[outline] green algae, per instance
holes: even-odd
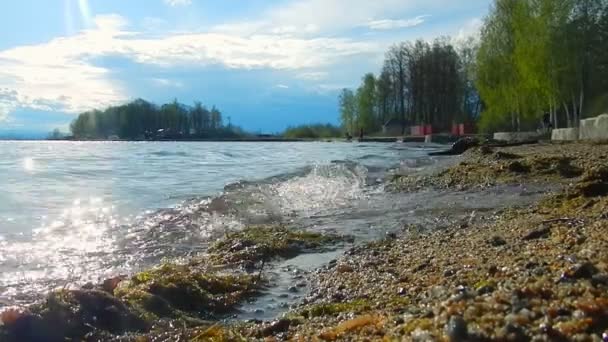
[[[189,265],[166,264],[157,268],[136,274],[128,281],[122,283],[115,289],[115,295],[126,302],[132,307],[143,317],[149,320],[163,317],[182,318],[186,312],[188,316],[199,317],[209,317],[226,314],[234,310],[240,301],[256,294],[261,286],[258,278],[250,275],[240,274],[222,274],[200,270]]]
[[[247,228],[241,231],[228,234],[223,238],[210,246],[209,250],[210,256],[215,263],[254,263],[263,261],[267,261],[278,258],[290,258],[302,253],[319,250],[322,246],[333,244],[340,240],[337,236],[326,235],[319,233],[291,229],[281,226],[257,226]]]
[[[139,317],[130,310],[126,304],[106,292],[93,290],[60,290],[50,293],[44,302],[30,307],[30,311],[9,324],[5,328],[5,333],[8,337],[7,341],[47,340],[51,341],[62,340],[78,340],[86,336],[93,336],[97,334],[105,334],[118,335],[130,332],[137,332],[146,331],[150,327],[149,323]]]

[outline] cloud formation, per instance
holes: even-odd
[[[164,0],[164,2],[168,5],[173,7],[178,6],[186,6],[191,4],[193,2],[190,0]]]
[[[414,27],[423,24],[428,16],[423,14],[422,16],[418,16],[414,18],[408,19],[396,20],[386,19],[369,21],[366,25],[369,29],[374,30],[389,30],[405,28]]]
[[[373,44],[353,41],[345,38],[299,38],[275,34],[265,34],[246,36],[222,33],[173,33],[160,37],[146,37],[145,33],[129,31],[125,19],[116,15],[95,17],[95,29],[86,30],[74,36],[57,38],[43,44],[19,47],[0,52],[0,88],[10,91],[11,96],[0,101],[0,110],[4,113],[18,107],[68,112],[73,113],[118,103],[128,100],[128,93],[108,68],[96,65],[94,61],[100,58],[119,56],[141,64],[167,68],[183,66],[193,69],[214,65],[235,69],[248,69],[307,70],[324,67],[348,56],[369,53],[377,50]],[[182,87],[181,83],[164,79],[157,79],[152,82],[159,86]]]

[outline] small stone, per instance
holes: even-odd
[[[280,319],[272,322],[262,330],[262,335],[265,337],[271,336],[280,333],[284,332],[288,330],[291,324],[291,321],[286,319]]]
[[[489,240],[489,244],[494,247],[497,247],[502,246],[507,244],[507,243],[503,238],[498,236],[494,236]]]
[[[337,270],[338,273],[350,273],[354,271],[354,269],[352,266],[345,264],[342,264],[338,265],[336,270]]]
[[[493,265],[488,268],[488,274],[491,276],[495,275],[498,271],[499,271],[497,266]]]
[[[467,324],[464,319],[460,316],[452,316],[449,321],[446,327],[446,333],[448,336],[450,341],[455,342],[462,342],[468,340],[468,329]]]
[[[526,241],[539,239],[542,238],[547,238],[550,233],[550,229],[546,227],[545,227],[543,228],[542,228],[530,231],[529,233],[525,235],[522,239]]]
[[[598,269],[591,263],[586,263],[582,264],[575,267],[573,272],[572,274],[573,278],[578,279],[591,279],[594,275],[598,273]]]
[[[608,285],[608,274],[596,274],[592,277],[591,281],[594,286],[604,285]]]
[[[296,293],[298,292],[298,288],[296,286],[292,286],[288,288],[288,291],[292,293]]]
[[[561,282],[567,282],[575,280],[588,279],[592,279],[594,275],[598,273],[599,271],[593,264],[589,263],[579,264],[574,266],[568,270],[563,273],[560,279]]]
[[[398,294],[403,296],[403,295],[407,294],[407,292],[405,288],[401,287],[398,290]]]
[[[446,277],[446,278],[454,276],[456,272],[452,269],[449,269],[444,272],[444,277]]]
[[[83,290],[92,290],[96,287],[95,286],[92,282],[89,282],[85,284],[81,287]]]
[[[530,168],[527,166],[518,161],[514,161],[510,163],[509,163],[507,167],[509,171],[516,173],[526,173],[530,171]]]

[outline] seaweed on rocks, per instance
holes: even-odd
[[[280,258],[290,258],[302,253],[318,250],[341,241],[340,237],[275,226],[259,226],[245,229],[239,232],[229,233],[212,245],[207,254],[196,257],[182,264],[168,263],[135,274],[128,278],[122,276],[109,279],[98,285],[88,284],[77,290],[64,289],[51,292],[44,301],[25,309],[11,309],[0,314],[0,341],[63,341],[68,340],[173,341],[177,340],[224,341],[242,341],[246,340],[237,328],[216,323],[237,311],[240,304],[257,295],[268,284],[262,273],[245,272],[238,267],[245,263],[254,264]],[[268,330],[278,332],[286,327],[277,326]]]
[[[223,238],[210,246],[209,251],[214,262],[222,264],[236,264],[250,267],[254,264],[280,258],[290,258],[303,253],[317,251],[344,240],[342,237],[301,230],[292,229],[282,226],[254,226],[237,232],[229,233]]]

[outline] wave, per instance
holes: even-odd
[[[64,215],[36,232],[30,239],[1,244],[0,258],[3,262],[3,268],[0,273],[0,298],[8,298],[26,302],[52,288],[98,280],[111,275],[130,273],[169,259],[184,258],[204,252],[209,243],[229,231],[239,230],[248,225],[276,223],[280,224],[303,218],[319,215],[348,206],[352,202],[367,197],[369,171],[365,166],[349,161],[338,161],[323,165],[313,165],[288,173],[256,181],[240,182],[228,185],[220,195],[190,199],[174,207],[146,213],[126,221],[116,214],[109,203],[80,202],[65,211]]]

